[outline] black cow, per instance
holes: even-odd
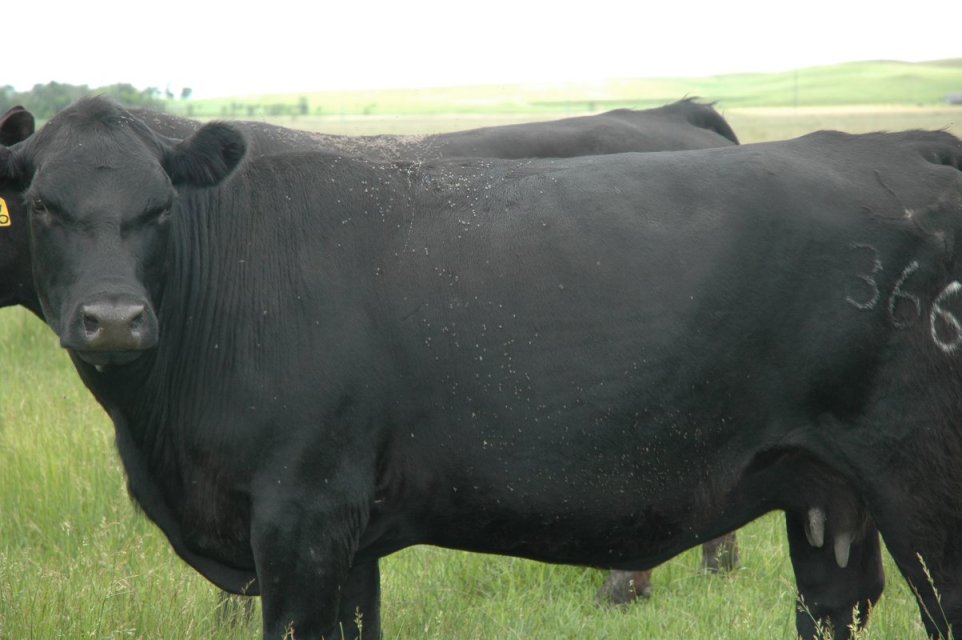
[[[634,151],[680,150],[726,146],[739,143],[736,135],[722,116],[709,105],[687,99],[657,108],[638,111],[623,109],[592,116],[569,118],[555,121],[483,128],[460,132],[421,136],[369,136],[351,137],[307,132],[256,122],[234,123],[245,133],[254,154],[261,155],[294,150],[327,149],[375,159],[425,160],[457,156],[517,158],[526,157],[561,157]],[[26,226],[19,224],[5,233],[0,233],[0,307],[20,303],[40,316],[40,307],[33,290],[29,267]],[[636,572],[613,571],[599,591],[599,599],[619,603],[651,594],[650,570]],[[201,122],[147,109],[136,109],[131,112],[158,134],[182,138],[197,131]],[[733,568],[739,561],[735,533],[704,543],[702,565],[710,571]],[[1,143],[11,145],[31,135],[34,129],[33,117],[20,106],[0,117]],[[10,208],[17,209],[21,199],[18,187],[0,179],[0,189]],[[17,211],[17,217],[26,220],[26,215]]]
[[[934,635],[962,622],[959,545],[962,436],[956,427],[962,348],[962,259],[955,240],[962,224],[962,143],[944,131],[852,136],[828,131],[785,142],[699,151],[518,162],[489,160],[381,164],[330,154],[294,154],[254,159],[229,178],[245,152],[242,134],[216,123],[175,146],[106,101],[77,103],[16,149],[0,154],[0,173],[29,186],[35,278],[45,316],[114,423],[131,493],[185,561],[224,589],[262,594],[265,636],[356,634],[355,611],[362,612],[366,638],[379,635],[378,558],[418,543],[633,570],[648,567],[776,508],[786,511],[793,567],[808,611],[798,615],[798,631],[811,638],[815,617],[846,638],[853,606],[865,611],[883,590],[876,524],[901,571],[918,593],[925,626]]]
[[[919,592],[929,633],[944,632],[962,616],[954,536],[959,527],[960,439],[955,422],[961,340],[956,232],[962,221],[962,146],[948,133],[852,135],[823,133],[788,142],[696,152],[610,156],[546,162],[467,161],[432,164],[378,164],[334,155],[308,154],[259,158],[217,187],[243,156],[244,138],[225,124],[208,126],[174,146],[107,103],[92,100],[75,106],[0,161],[7,178],[29,184],[36,277],[44,312],[88,385],[113,418],[132,494],[185,560],[225,589],[263,592],[266,636],[281,636],[290,624],[303,638],[332,633],[340,620],[352,634],[355,608],[363,612],[367,634],[378,635],[377,558],[417,542],[608,567],[643,568],[776,508],[785,509],[795,575],[810,612],[844,636],[855,604],[864,610],[882,591],[876,522],[901,570]],[[937,604],[918,557],[924,558],[942,598]],[[810,637],[813,622],[803,613],[798,630]]]
[[[43,311],[88,386],[112,417],[131,493],[183,559],[224,589],[263,595],[265,637],[357,634],[355,611],[362,612],[365,638],[379,635],[378,559],[396,549],[423,544],[633,570],[648,567],[776,508],[786,511],[793,567],[808,610],[797,617],[802,636],[814,635],[814,618],[848,638],[853,606],[864,612],[883,590],[877,526],[901,571],[919,595],[924,624],[932,636],[962,622],[961,554],[955,540],[962,527],[962,435],[956,427],[962,357],[962,259],[955,240],[962,227],[962,143],[945,132],[853,135],[825,132],[790,141],[710,150],[535,161],[480,160],[430,163],[377,163],[330,154],[289,154],[254,159],[230,175],[244,155],[244,137],[226,124],[211,124],[174,146],[108,102],[79,102],[0,160],[6,178],[29,184],[35,279]]]

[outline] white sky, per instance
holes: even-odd
[[[962,57],[962,0],[803,0],[792,2],[748,0],[576,0],[394,0],[260,1],[160,0],[141,2],[126,0],[38,0],[0,31],[4,55],[0,82],[22,90],[51,81],[98,86],[127,81],[139,88],[193,88],[195,97],[341,89],[442,86],[488,83],[591,81],[614,77],[699,76],[733,72],[776,71],[855,60],[888,59],[915,61]]]

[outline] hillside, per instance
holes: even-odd
[[[167,102],[169,111],[197,117],[249,117],[282,116],[478,114],[483,113],[581,112],[623,107],[642,108],[666,103],[684,96],[699,96],[727,108],[795,106],[800,107],[849,105],[901,105],[934,106],[944,105],[948,94],[962,94],[962,58],[918,63],[891,61],[868,61],[807,68],[777,73],[753,73],[687,78],[641,78],[615,79],[589,84],[501,85],[400,90],[333,92],[308,92],[284,95],[255,95],[208,100],[175,100]]]

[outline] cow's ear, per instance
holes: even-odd
[[[18,159],[13,150],[10,149],[5,146],[0,145],[0,181],[12,185],[19,187],[24,187],[26,182],[29,178],[29,173],[26,169],[24,163]]]
[[[205,187],[216,185],[230,175],[245,155],[247,144],[243,134],[235,128],[227,124],[215,122],[205,125],[190,137],[178,143],[164,152],[163,165],[174,185]]]
[[[33,115],[21,106],[18,105],[11,108],[0,117],[0,144],[7,145],[12,145],[22,141],[34,133],[35,129],[35,120]]]

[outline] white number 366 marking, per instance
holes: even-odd
[[[962,283],[955,280],[946,286],[933,301],[929,315],[929,323],[930,335],[936,347],[946,354],[953,354],[962,349],[962,321],[945,307],[953,298],[962,295]],[[888,299],[888,315],[893,326],[898,329],[905,329],[923,318],[923,304],[919,297],[909,292],[904,288],[908,279],[918,270],[920,265],[917,261],[912,261],[901,273]],[[862,243],[856,243],[849,246],[852,251],[867,252],[871,260],[871,273],[856,276],[867,289],[864,298],[860,300],[850,295],[845,297],[845,301],[862,311],[869,311],[875,308],[881,296],[877,276],[884,270],[876,247]],[[915,314],[897,314],[897,308],[907,303]]]

